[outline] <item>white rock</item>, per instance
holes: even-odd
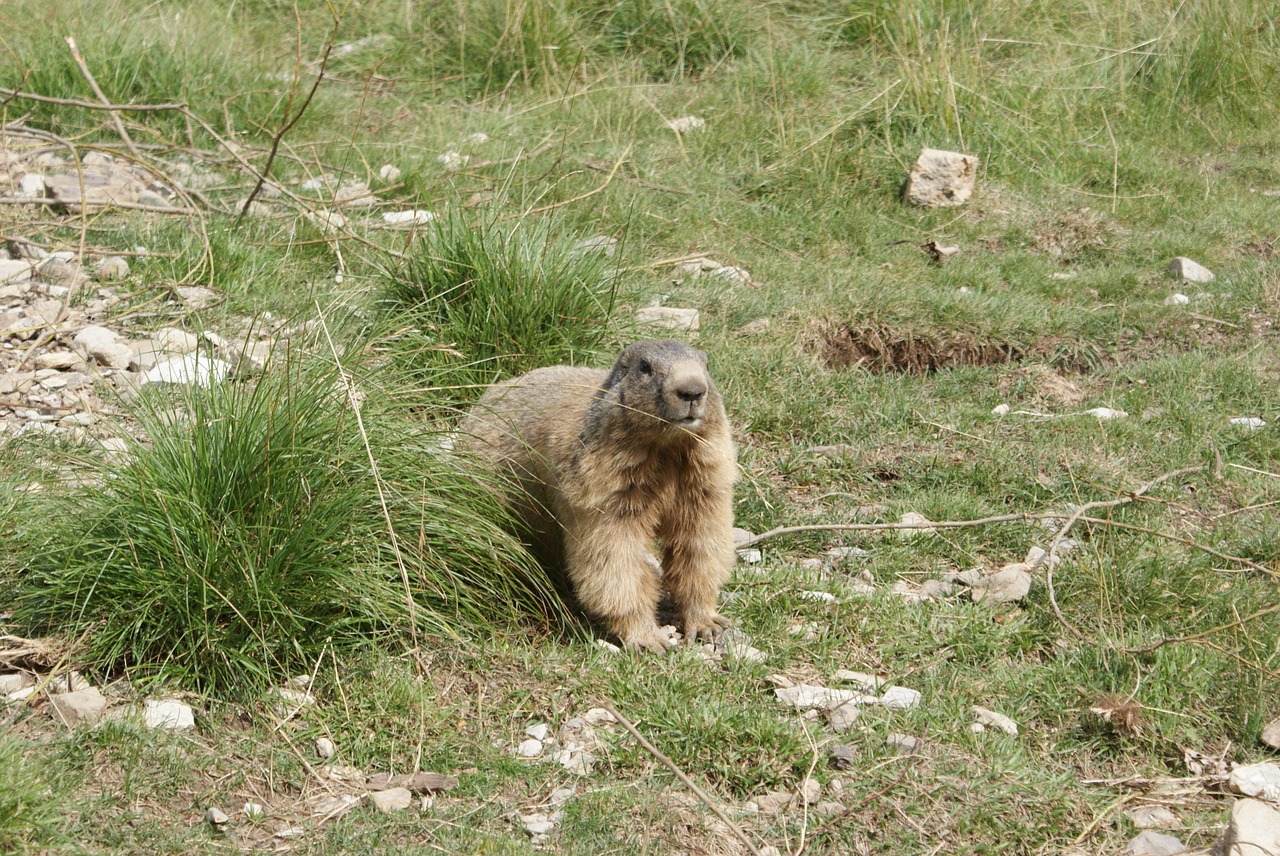
[[[124,369],[128,367],[133,358],[133,352],[118,333],[105,327],[93,325],[82,329],[73,337],[72,344],[75,350],[87,358],[107,368]]]
[[[974,189],[979,162],[976,157],[960,153],[924,148],[909,174],[905,196],[907,202],[928,207],[944,207],[960,205],[969,199]]]
[[[369,796],[377,811],[384,813],[389,813],[409,808],[413,802],[413,795],[407,788],[398,787],[385,790],[372,792]]]
[[[666,127],[678,134],[684,134],[703,130],[706,125],[705,120],[697,116],[690,115],[672,119],[666,123]]]
[[[266,815],[266,811],[263,806],[252,801],[248,801],[243,805],[241,810],[244,815],[251,820],[256,822],[265,819]]]
[[[708,277],[719,278],[739,282],[745,282],[749,283],[753,281],[751,274],[746,270],[739,267],[728,265],[722,265],[706,273]]]
[[[1184,305],[1188,304],[1192,301],[1188,295],[1180,293],[1175,293],[1165,298],[1164,305],[1170,306],[1179,305]]]
[[[1005,403],[1001,403],[994,407],[991,412],[994,416],[1003,416],[1008,414],[1011,409],[1009,405]]]
[[[216,292],[202,286],[177,286],[174,290],[182,302],[192,309],[198,310],[207,307],[217,298]]]
[[[813,778],[806,778],[801,784],[797,792],[797,796],[802,804],[807,805],[814,805],[819,801],[822,795],[822,784]]]
[[[826,687],[801,684],[789,687],[774,689],[775,696],[781,701],[797,710],[830,710],[847,703],[866,703],[876,701],[875,697],[849,690],[832,689]]]
[[[809,601],[829,604],[833,604],[837,602],[837,598],[833,595],[827,592],[812,590],[801,590],[795,595],[800,599]]]
[[[1231,790],[1239,794],[1274,801],[1280,801],[1280,765],[1268,762],[1249,765],[1239,765],[1233,768],[1230,775],[1229,784]]]
[[[1032,546],[1028,551],[1023,563],[1028,569],[1033,569],[1045,562],[1048,558],[1048,553],[1042,548],[1038,546]]]
[[[211,807],[206,810],[204,817],[206,822],[216,827],[228,823],[231,819],[222,810],[216,807]]]
[[[224,361],[196,352],[159,363],[144,374],[142,379],[144,383],[171,383],[206,387],[226,379],[232,367]]]
[[[304,217],[325,233],[333,233],[342,231],[346,229],[349,221],[345,216],[335,211],[318,210],[305,212]]]
[[[1261,739],[1264,744],[1274,749],[1280,749],[1280,719],[1277,719],[1265,726],[1261,734]]]
[[[845,561],[845,560],[866,558],[871,555],[869,551],[858,547],[850,546],[833,547],[825,551],[825,555],[833,562]]]
[[[910,709],[918,706],[922,697],[921,693],[916,690],[898,686],[889,686],[877,701],[881,706],[892,709]]]
[[[185,730],[194,727],[194,714],[191,707],[183,703],[172,700],[148,700],[144,701],[143,717],[146,725],[151,728],[161,728],[173,730]]]
[[[90,688],[88,681],[76,670],[72,670],[66,673],[57,675],[49,680],[46,688],[49,693],[71,693]]]
[[[1126,813],[1137,828],[1142,829],[1176,829],[1181,828],[1182,824],[1179,818],[1168,808],[1162,805],[1145,805],[1125,810]]]
[[[576,796],[576,790],[572,788],[565,787],[559,788],[552,791],[548,798],[548,802],[553,806],[557,807],[562,806],[568,802]]]
[[[584,776],[590,774],[595,757],[582,747],[571,743],[563,749],[556,752],[552,755],[552,760],[559,764],[572,774]]]
[[[128,263],[123,257],[113,256],[102,260],[95,269],[94,278],[99,282],[120,280],[128,276],[130,269]]]
[[[32,278],[33,268],[29,262],[24,260],[18,260],[0,259],[0,285],[13,284],[27,282]]]
[[[396,226],[409,225],[424,225],[430,223],[436,219],[436,215],[429,210],[417,209],[384,213],[382,217],[383,221],[390,225]]]
[[[783,811],[794,802],[795,795],[789,792],[779,791],[775,791],[754,797],[747,804],[754,804],[759,813],[767,815],[773,815]]]
[[[544,723],[535,723],[525,729],[524,733],[529,737],[541,741],[546,739],[550,733],[550,729],[548,725]]]
[[[1218,850],[1214,851],[1222,856],[1280,856],[1280,809],[1261,801],[1252,799],[1240,799],[1233,804],[1229,823]]]
[[[644,307],[637,310],[636,315],[637,322],[667,329],[685,331],[696,331],[700,329],[700,313],[697,309],[655,306],[657,307]]]
[[[861,709],[855,702],[847,702],[831,709],[829,713],[829,723],[832,730],[837,733],[842,733],[851,729],[861,715]]]
[[[437,161],[441,164],[446,171],[457,171],[462,169],[469,161],[470,157],[462,154],[456,151],[446,151],[437,157]]]
[[[533,738],[528,738],[520,743],[517,747],[516,752],[519,757],[530,758],[538,757],[542,753],[544,746],[541,740]]]
[[[756,564],[762,562],[762,553],[759,549],[753,548],[736,550],[739,560],[747,564]]]
[[[1084,411],[1084,415],[1090,415],[1095,417],[1102,421],[1106,421],[1125,418],[1130,414],[1122,410],[1114,409],[1104,407],[1098,407]]]
[[[383,164],[379,170],[379,178],[388,182],[396,182],[401,176],[401,170],[393,164]]]
[[[1176,837],[1147,830],[1127,842],[1124,852],[1127,856],[1173,856],[1188,852],[1186,846]]]
[[[1169,274],[1184,281],[1201,283],[1213,281],[1216,277],[1211,271],[1189,258],[1183,257],[1176,257],[1170,261],[1167,270]]]
[[[1030,591],[1031,577],[1023,563],[1013,563],[1003,567],[994,574],[983,576],[970,584],[970,595],[974,603],[998,604],[1019,601]]]
[[[857,684],[861,690],[867,693],[877,693],[884,685],[884,681],[876,675],[848,670],[837,670],[832,676],[833,680]]]
[[[972,706],[971,711],[978,725],[996,727],[1007,734],[1015,736],[1018,734],[1018,726],[1013,720],[1002,714],[980,706]]]
[[[597,707],[590,709],[585,713],[581,717],[586,724],[595,727],[612,724],[616,724],[617,720],[613,713],[606,709]]]
[[[1232,425],[1244,427],[1255,430],[1265,427],[1267,423],[1262,418],[1256,417],[1233,417],[1229,420]]]
[[[11,694],[35,685],[35,680],[31,675],[21,672],[0,674],[0,695],[7,696]]]
[[[46,194],[47,190],[45,177],[37,173],[27,173],[22,176],[18,183],[17,196],[24,198],[43,198]]]
[[[735,526],[732,530],[733,540],[736,547],[754,538],[755,534],[747,530]]]
[[[922,535],[935,534],[937,530],[933,526],[931,521],[923,515],[917,512],[905,512],[898,521],[900,525],[911,527],[898,530],[899,537],[905,540]]]
[[[333,741],[326,737],[318,737],[315,743],[316,754],[323,759],[328,759],[333,757],[336,752],[336,747]]]
[[[36,693],[36,687],[32,686],[11,692],[5,696],[6,703],[11,704],[15,704],[23,701],[32,696]]]
[[[534,813],[519,816],[523,827],[530,836],[539,836],[548,834],[554,830],[562,818],[562,813],[557,812],[550,815],[543,813]]]
[[[909,735],[891,732],[887,734],[885,740],[886,744],[895,750],[899,755],[909,755],[917,752],[920,746],[921,742],[919,738]]]

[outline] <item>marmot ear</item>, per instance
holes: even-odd
[[[700,350],[695,349],[695,353],[705,368],[708,366],[708,354]]]

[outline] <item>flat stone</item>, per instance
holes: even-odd
[[[517,747],[516,752],[517,755],[524,758],[534,758],[540,756],[544,748],[542,741],[534,738],[528,738],[520,743]]]
[[[783,811],[793,803],[795,795],[789,792],[781,791],[774,791],[753,798],[749,801],[755,804],[761,814],[772,815]]]
[[[897,733],[888,733],[885,740],[886,745],[893,749],[897,755],[908,755],[913,754],[919,750],[921,743],[919,738],[909,735]]]
[[[847,703],[865,703],[869,700],[874,701],[876,697],[849,690],[831,689],[824,686],[803,685],[775,689],[775,696],[784,703],[800,711],[813,709],[830,710]]]
[[[812,778],[805,778],[797,792],[797,796],[803,805],[812,805],[818,802],[822,795],[822,788],[821,783]]]
[[[667,329],[692,332],[700,329],[700,313],[697,309],[668,307],[645,307],[637,310],[636,315],[637,322]]]
[[[35,685],[35,680],[31,675],[23,672],[10,673],[0,674],[0,695],[8,695]]]
[[[33,267],[30,262],[23,260],[0,259],[0,285],[10,285],[28,281],[33,277]]]
[[[921,152],[908,177],[905,195],[906,202],[927,207],[947,207],[963,204],[972,196],[980,160],[970,155],[947,151],[925,148]]]
[[[525,815],[520,815],[520,820],[525,831],[532,836],[541,836],[546,835],[553,831],[563,817],[563,812],[555,812],[551,814],[541,813],[533,813]]]
[[[1212,272],[1190,258],[1182,257],[1175,257],[1170,262],[1167,268],[1169,274],[1184,281],[1203,283],[1212,281],[1216,278]]]
[[[35,356],[34,363],[37,369],[47,369],[66,370],[84,362],[83,358],[74,352],[62,351],[54,351]]]
[[[409,808],[413,802],[413,796],[407,788],[398,787],[385,790],[372,792],[370,798],[378,812],[388,813]]]
[[[978,725],[996,727],[1007,734],[1015,736],[1018,734],[1018,726],[1013,720],[1004,715],[980,706],[975,705],[970,709]]]
[[[536,723],[527,727],[524,732],[527,736],[540,741],[546,739],[550,733],[550,727],[545,723]]]
[[[1239,794],[1274,801],[1280,801],[1280,765],[1268,762],[1249,765],[1236,765],[1231,772],[1229,782],[1230,789]]]
[[[133,358],[133,352],[117,332],[101,326],[92,325],[82,329],[73,337],[72,344],[76,351],[98,364],[108,368],[119,369],[127,369]]]
[[[457,779],[453,776],[431,772],[421,771],[415,773],[392,776],[388,774],[377,774],[368,777],[366,781],[369,787],[374,790],[385,790],[391,788],[405,788],[415,794],[423,794],[452,789],[457,785]]]
[[[1188,852],[1188,848],[1177,838],[1170,835],[1154,832],[1148,830],[1141,833],[1127,843],[1124,851],[1127,856],[1173,856]]]
[[[843,733],[852,729],[861,714],[861,708],[852,702],[835,706],[829,713],[829,724],[832,730],[837,733]]]
[[[229,816],[219,808],[215,807],[211,807],[206,810],[204,818],[206,822],[216,827],[224,825],[230,821]]]
[[[889,686],[877,700],[879,705],[892,709],[911,709],[918,706],[922,697],[919,691],[905,687],[895,686]]]
[[[102,717],[107,707],[107,699],[95,688],[91,687],[73,692],[57,694],[50,697],[50,706],[54,719],[70,727],[96,724]]]
[[[94,279],[100,282],[116,281],[125,278],[130,272],[128,263],[123,257],[115,256],[103,259],[97,266],[94,273]]]
[[[978,579],[971,584],[970,595],[975,603],[999,604],[1019,601],[1029,593],[1032,577],[1027,573],[1026,566],[1020,563],[1014,563],[1005,566],[995,573]]]
[[[194,714],[191,707],[181,702],[170,700],[146,700],[144,704],[143,716],[145,724],[151,728],[161,728],[173,730],[185,730],[194,727]]]
[[[1280,809],[1256,799],[1240,799],[1233,804],[1229,824],[1216,852],[1224,856],[1280,856]]]
[[[225,362],[196,352],[158,363],[143,375],[143,383],[165,383],[206,387],[226,379],[231,371],[231,366]]]
[[[332,740],[326,737],[319,737],[315,743],[315,747],[317,756],[323,759],[328,759],[333,757],[336,752],[336,747]]]
[[[1126,810],[1126,813],[1137,828],[1142,829],[1180,829],[1183,823],[1168,807],[1161,805],[1145,805]]]
[[[1263,730],[1261,735],[1261,739],[1264,744],[1274,749],[1280,749],[1280,718],[1268,724]]]

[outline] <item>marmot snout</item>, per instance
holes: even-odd
[[[737,475],[735,452],[723,406],[702,352],[676,341],[642,341],[625,348],[609,372],[561,366],[540,369],[490,388],[461,426],[462,444],[483,459],[514,472],[528,496],[519,504],[533,548],[548,562],[563,565],[579,602],[630,647],[664,648],[667,643],[655,620],[661,591],[669,592],[681,613],[684,632],[691,639],[718,635],[728,622],[716,612],[716,599],[736,556],[732,541],[732,487]]]

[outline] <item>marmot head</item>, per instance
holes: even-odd
[[[665,431],[671,429],[697,433],[711,417],[719,415],[721,406],[717,392],[707,369],[708,355],[681,342],[648,340],[634,343],[622,351],[605,384],[607,392],[625,412],[620,416],[635,426]]]

